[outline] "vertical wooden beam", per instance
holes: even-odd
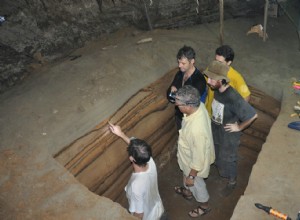
[[[223,0],[219,0],[219,4],[220,20],[220,45],[223,45],[224,41],[224,4]]]
[[[299,47],[299,48],[298,48],[300,52],[300,17],[299,18],[297,31],[298,35]]]
[[[153,30],[150,18],[148,11],[148,9],[147,4],[145,0],[142,0],[142,1],[144,5],[145,14],[146,16],[149,28],[150,32],[151,31]]]
[[[264,16],[264,20],[263,35],[263,40],[265,43],[266,39],[266,35],[267,23],[268,12],[269,4],[269,0],[265,0]]]

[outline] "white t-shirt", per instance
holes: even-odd
[[[159,220],[164,211],[162,201],[159,194],[157,180],[157,174],[156,165],[151,157],[148,163],[148,170],[144,172],[137,173],[133,173],[125,189],[129,204],[129,212],[134,213],[143,213],[143,220]]]

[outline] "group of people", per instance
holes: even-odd
[[[200,204],[188,213],[190,217],[195,218],[209,213],[211,209],[209,205],[209,194],[206,187],[205,180],[209,175],[210,165],[215,164],[221,177],[225,178],[229,181],[222,191],[224,196],[228,196],[234,189],[237,183],[237,152],[240,140],[241,131],[248,127],[257,117],[255,110],[248,102],[250,98],[250,91],[241,74],[231,67],[234,57],[233,49],[226,44],[216,49],[215,58],[202,73],[195,65],[195,52],[192,47],[184,46],[178,51],[177,58],[179,70],[167,91],[167,97],[169,101],[175,104],[175,121],[179,135],[177,154],[178,164],[183,175],[183,186],[175,186],[174,191],[189,200],[193,198]],[[150,220],[160,219],[164,212],[162,201],[158,190],[156,166],[152,158],[151,147],[143,140],[127,137],[118,125],[108,124],[111,132],[122,138],[128,145],[128,154],[134,171],[125,189],[129,204],[129,212],[143,220]]]

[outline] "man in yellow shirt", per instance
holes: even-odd
[[[179,166],[183,174],[183,187],[177,186],[174,188],[176,193],[181,194],[186,199],[191,199],[194,197],[198,203],[198,207],[188,213],[190,217],[195,218],[209,213],[211,209],[208,204],[209,196],[204,179],[208,177],[211,165],[215,160],[215,155],[212,132],[211,125],[211,121],[204,105],[200,100],[200,95],[197,89],[190,85],[186,85],[178,89],[175,100],[175,104],[183,114],[182,126],[179,132],[177,157]]]
[[[216,49],[216,51],[215,60],[227,64],[229,67],[229,72],[228,70],[227,76],[230,80],[230,86],[234,88],[247,102],[250,100],[250,91],[244,79],[240,73],[230,66],[232,64],[234,57],[234,53],[233,49],[229,46],[228,45],[224,45]],[[209,87],[208,86],[207,96],[205,104],[206,107],[210,116],[211,116],[212,112],[212,108],[211,105],[214,98],[214,91]]]

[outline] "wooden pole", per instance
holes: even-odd
[[[148,11],[148,8],[146,3],[145,0],[142,0],[144,5],[145,13],[147,20],[150,32],[151,31],[153,30],[150,18]]]
[[[220,45],[223,45],[224,41],[224,23],[223,25],[224,21],[224,5],[223,0],[219,0],[219,4],[220,18]]]
[[[298,26],[297,30],[298,34],[299,48],[298,48],[300,52],[300,18],[299,16]]]
[[[263,35],[263,40],[265,43],[266,39],[266,34],[267,24],[268,10],[269,4],[269,0],[267,0],[265,1],[264,16],[264,20]]]

